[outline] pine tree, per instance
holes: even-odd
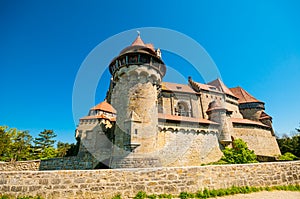
[[[29,133],[28,131],[22,131],[15,129],[11,129],[11,145],[9,149],[11,161],[14,161],[27,160],[31,159],[31,145],[32,137]]]
[[[54,132],[53,130],[47,130],[45,129],[44,131],[39,133],[38,137],[34,139],[35,147],[34,145],[35,150],[34,150],[37,157],[37,158],[44,159],[52,158],[56,156],[54,146],[55,140],[52,138],[55,138],[57,136]]]
[[[62,157],[66,156],[68,151],[71,147],[72,146],[68,143],[64,143],[59,141],[57,144],[57,157]]]

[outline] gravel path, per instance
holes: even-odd
[[[300,192],[286,191],[269,191],[271,192],[265,191],[261,191],[263,192],[259,192],[248,194],[239,194],[230,196],[218,197],[215,199],[300,199]]]

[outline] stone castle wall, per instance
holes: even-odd
[[[230,165],[186,167],[153,168],[137,169],[94,170],[65,171],[18,171],[14,172],[10,171],[0,172],[0,191],[2,194],[21,195],[39,195],[46,198],[110,198],[118,193],[122,194],[122,198],[131,198],[140,190],[150,193],[157,193],[155,194],[167,193],[177,195],[182,191],[193,192],[206,188],[212,189],[227,188],[233,186],[269,186],[295,184],[300,184],[300,161],[294,161],[295,162],[264,163],[237,165]]]
[[[84,170],[91,169],[95,168],[99,161],[94,158],[94,157],[90,155],[85,155],[87,156],[74,156],[59,158],[55,158],[44,160],[41,161],[40,165],[39,170]]]
[[[260,114],[264,111],[262,109],[250,108],[248,109],[241,109],[240,111],[244,118],[247,119],[253,120],[255,121],[259,121],[260,116],[262,115]]]
[[[39,170],[41,160],[33,160],[31,161],[25,161],[7,162],[0,162],[0,172],[3,171],[37,171]]]
[[[281,154],[279,147],[276,140],[276,137],[272,135],[271,131],[270,130],[254,127],[238,124],[234,124],[234,130],[232,134],[233,138],[240,138],[247,143],[249,149],[254,150],[255,154],[257,155],[272,156],[276,156],[280,154]]]
[[[218,143],[217,133],[213,131],[206,131],[198,132],[187,129],[188,130],[180,129],[176,131],[174,126],[169,126],[164,130],[159,133],[159,138],[158,140],[159,144],[156,152],[158,157],[160,153],[161,161],[162,165],[170,167],[177,166],[193,166],[200,165],[206,163],[217,161],[222,157],[223,153],[222,153]],[[198,126],[199,130],[203,130]],[[192,125],[190,128],[192,129]]]
[[[27,161],[5,162],[0,162],[0,172],[5,171],[29,171],[50,170],[86,170],[95,168],[95,166],[100,162],[92,156],[87,154],[88,155],[82,156],[74,156],[58,158],[53,158],[45,160],[33,160]]]

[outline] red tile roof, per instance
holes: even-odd
[[[146,44],[144,43],[140,36],[140,35],[139,33],[136,39],[135,39],[131,45],[132,46],[143,46],[148,48],[155,52],[155,50],[153,44],[150,43]]]
[[[155,51],[154,46],[153,44],[149,43],[145,44],[145,46],[149,48],[154,51]]]
[[[80,120],[84,120],[97,119],[106,119],[112,121],[116,121],[116,118],[115,117],[111,118],[104,116],[106,115],[100,114],[102,115],[95,115],[87,116],[80,118]]]
[[[141,46],[145,46],[145,44],[141,38],[139,34],[138,35],[136,39],[135,39],[131,45],[132,46],[137,46],[135,45]]]
[[[211,124],[217,125],[219,124],[212,121],[206,119],[198,118],[187,117],[174,115],[158,113],[158,118],[161,119],[177,121],[188,122],[198,123]]]
[[[208,85],[214,86],[224,93],[230,95],[234,97],[236,97],[226,85],[218,78],[217,79],[213,81],[208,83]]]
[[[162,82],[162,90],[166,90],[179,92],[192,93],[196,93],[189,85],[181,84],[166,82]]]
[[[189,77],[189,82],[192,87],[196,90],[204,90],[213,92],[222,93],[222,92],[215,87],[216,86],[206,84],[202,84],[194,81],[190,78]]]
[[[95,106],[90,109],[93,110],[100,110],[102,111],[116,114],[116,111],[108,102],[104,101]]]
[[[270,127],[260,122],[247,119],[235,118],[230,118],[230,119],[232,123],[245,124],[256,125],[264,127],[266,127],[270,128]]]
[[[258,100],[241,87],[237,87],[235,88],[230,88],[230,89],[235,96],[239,98],[238,101],[240,103],[245,103],[258,102],[262,102]]]
[[[263,111],[260,116],[260,120],[265,119],[272,119],[272,117]]]
[[[109,118],[102,114],[100,115],[95,115],[87,116],[80,118],[80,120],[85,119],[109,119]]]

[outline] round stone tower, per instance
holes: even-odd
[[[232,140],[231,139],[231,134],[233,130],[233,126],[231,121],[230,120],[230,116],[232,113],[232,112],[227,110],[224,105],[217,101],[214,101],[209,104],[209,109],[208,107],[207,113],[209,117],[209,120],[211,120],[220,124],[219,131],[219,141],[222,145],[226,146],[230,144]]]
[[[119,55],[112,60],[109,66],[109,70],[112,75],[110,90],[107,97],[112,106],[116,109],[117,115],[115,131],[113,159],[115,160],[111,167],[149,167],[150,162],[154,165],[152,157],[147,157],[147,155],[154,151],[156,147],[156,142],[158,130],[158,110],[157,101],[158,91],[162,78],[166,72],[166,67],[161,58],[160,50],[155,50],[152,44],[145,44],[139,35],[132,44],[121,51]],[[141,161],[144,165],[139,165]]]
[[[252,120],[256,121],[260,121],[261,116],[263,112],[265,109],[264,102],[258,100],[241,87],[235,87],[237,88],[232,88],[231,90],[234,94],[236,96],[240,99],[238,99],[239,105],[239,109],[241,113],[243,116],[243,118]]]

